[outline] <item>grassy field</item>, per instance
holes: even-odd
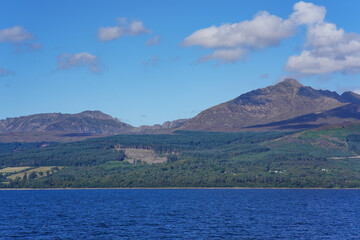
[[[0,173],[16,173],[21,172],[25,170],[29,169],[32,167],[28,167],[24,166],[26,167],[9,167],[2,169],[0,169]]]
[[[121,150],[125,151],[126,156],[125,160],[132,164],[142,163],[153,164],[160,163],[164,163],[167,161],[167,157],[165,155],[163,156],[156,154],[154,150],[150,149],[130,148],[117,148],[117,150]]]
[[[7,179],[15,180],[18,177],[22,179],[24,178],[25,174],[28,176],[32,173],[34,172],[35,173],[37,178],[48,176],[54,173],[63,169],[65,167],[53,166],[45,166],[36,168],[26,167],[12,167],[1,169],[0,172],[5,173],[14,173],[8,176],[7,175]]]

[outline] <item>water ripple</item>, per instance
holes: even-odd
[[[183,189],[145,190],[72,190],[0,191],[0,239],[360,239],[360,190],[304,190],[234,189]]]

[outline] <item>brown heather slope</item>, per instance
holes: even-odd
[[[193,118],[189,120],[180,128],[186,130],[215,131],[238,131],[250,126],[257,125],[263,125],[295,118],[303,115],[320,113],[326,111],[346,105],[350,102],[359,102],[360,96],[351,92],[345,93],[341,96],[335,92],[324,90],[316,90],[310,87],[304,86],[294,79],[287,79],[275,85],[255,90],[244,94],[232,100],[215,106],[205,110]]]

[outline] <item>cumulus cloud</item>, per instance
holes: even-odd
[[[181,45],[186,47],[197,46],[213,50],[210,54],[200,57],[199,61],[202,62],[212,60],[217,60],[221,63],[234,62],[242,59],[253,51],[279,45],[281,41],[294,35],[300,25],[306,25],[306,40],[302,52],[298,55],[290,56],[286,64],[285,69],[292,74],[299,75],[328,74],[336,72],[341,72],[347,74],[351,74],[360,72],[360,34],[354,33],[346,33],[344,29],[338,27],[334,24],[326,21],[326,8],[315,4],[299,1],[293,5],[293,11],[287,19],[283,19],[264,11],[257,13],[253,19],[230,24],[223,24],[219,26],[214,25],[210,27],[197,30],[189,36],[184,39]]]
[[[64,53],[58,56],[57,59],[58,66],[58,70],[64,70],[75,67],[87,66],[92,72],[98,72],[102,71],[99,61],[98,57],[86,52],[82,52],[84,53],[80,53],[74,54]]]
[[[160,44],[161,37],[158,35],[156,36],[155,36],[151,38],[146,42],[146,46],[154,46]]]
[[[6,69],[0,67],[0,77],[6,77],[4,76],[14,75],[15,73],[13,71]]]
[[[304,50],[300,55],[294,56],[289,57],[286,67],[287,70],[297,72],[308,75],[317,74],[327,74],[335,72],[341,72],[349,74],[356,73],[360,71],[360,56],[347,56],[342,59],[338,59],[326,56],[321,56],[317,55],[312,51]]]
[[[285,21],[281,18],[274,15],[270,15],[267,11],[262,11],[255,15],[255,17],[250,21],[244,21],[232,24],[224,24],[218,27],[214,26],[196,31],[185,39],[182,44],[184,46],[200,46],[206,48],[229,48],[234,47],[257,48],[263,48],[280,44],[282,39],[290,37],[295,33],[295,29],[293,25],[290,21]]]
[[[233,62],[242,58],[244,54],[244,52],[253,50],[262,49],[267,47],[279,45],[283,39],[288,38],[294,35],[296,31],[296,28],[293,22],[289,20],[285,20],[277,16],[272,15],[265,11],[261,11],[255,15],[253,19],[231,24],[223,24],[219,26],[213,26],[195,31],[189,36],[185,38],[181,45],[186,47],[193,46],[201,46],[199,47],[214,49],[213,54],[203,56],[200,61],[204,60],[219,59],[225,62]]]
[[[129,23],[127,22],[126,18],[118,18],[117,20],[118,24],[116,26],[104,27],[99,27],[97,36],[100,41],[109,41],[117,39],[123,36],[132,36],[144,34],[150,34],[152,31],[145,28],[143,22],[141,21],[133,21]]]
[[[158,56],[154,56],[149,59],[142,62],[142,65],[147,66],[155,66],[158,62],[160,59]]]
[[[318,6],[313,4],[314,3],[308,3],[301,1],[300,1],[293,6],[293,12],[290,17],[289,20],[295,24],[297,25],[306,24],[313,24],[318,22],[322,22],[324,20],[326,13],[326,8],[322,6]]]
[[[318,9],[318,12],[323,12],[320,14],[316,14],[319,16],[316,21],[306,23],[307,25],[306,42],[302,51],[299,55],[290,56],[285,67],[286,71],[299,73],[307,75],[322,74],[329,74],[337,72],[341,72],[345,74],[352,74],[360,72],[360,34],[352,33],[346,33],[344,29],[338,28],[335,24],[324,21],[326,10],[318,6],[313,5],[313,9]]]

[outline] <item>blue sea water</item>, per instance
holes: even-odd
[[[141,189],[109,190],[8,190],[0,191],[0,239],[360,239],[360,190],[300,190],[250,189]]]

